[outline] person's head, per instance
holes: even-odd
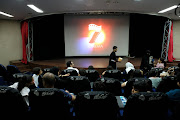
[[[88,68],[90,70],[94,70],[94,68],[91,64]]]
[[[113,67],[111,66],[107,66],[107,70],[113,70]]]
[[[143,77],[143,71],[140,69],[135,69],[135,71],[133,73],[133,77]]]
[[[42,69],[39,67],[34,67],[32,71],[33,71],[33,74],[40,75],[43,73]]]
[[[86,70],[84,69],[80,69],[79,72],[80,75],[82,76],[86,76]]]
[[[57,76],[58,76],[59,70],[59,68],[57,67],[52,67],[50,70],[50,72]]]
[[[151,77],[157,77],[159,75],[158,70],[154,69],[151,69],[149,72],[148,76]]]
[[[113,46],[113,51],[116,52],[117,52],[117,46]]]
[[[55,75],[52,73],[48,72],[44,74],[42,80],[43,82],[43,86],[46,88],[54,88],[54,85],[56,80],[55,79]]]
[[[69,61],[66,63],[67,67],[73,67],[74,65],[75,64],[71,61]]]
[[[145,92],[152,91],[152,81],[150,80],[145,79],[143,80],[135,80],[134,84],[133,82],[132,94],[140,92]]]
[[[27,74],[24,74],[22,78],[19,80],[17,89],[20,91],[25,87],[28,87],[34,84],[34,80],[32,76]]]
[[[159,58],[158,61],[158,63],[164,63],[164,58]]]
[[[150,55],[151,53],[151,51],[150,50],[146,50],[146,55]]]

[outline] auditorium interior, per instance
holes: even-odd
[[[57,118],[65,120],[91,120],[95,119],[124,120],[130,120],[134,119],[145,120],[179,120],[180,108],[180,33],[180,4],[179,0],[153,0],[149,1],[145,0],[55,0],[0,0],[0,7],[0,99],[1,113],[6,114],[27,115],[32,119],[36,117],[45,118]],[[109,62],[114,62],[116,68],[111,67]],[[109,54],[114,53],[116,58],[112,59]],[[114,45],[118,50],[114,52]],[[13,118],[15,116],[8,116]]]

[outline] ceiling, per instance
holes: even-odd
[[[180,17],[176,16],[175,17],[174,11],[176,10],[172,10],[168,12],[161,14],[158,13],[159,11],[172,6],[174,5],[178,5],[180,2],[180,0],[0,0],[0,11],[10,14],[14,16],[13,18],[5,17],[7,16],[0,15],[0,19],[22,20],[38,16],[48,15],[52,14],[73,13],[79,13],[83,12],[88,13],[98,13],[100,14],[104,12],[111,12],[130,13],[138,13],[156,15],[160,16],[164,16],[174,20],[180,20]],[[33,4],[44,11],[44,13],[37,13],[28,7],[27,8],[27,4]]]

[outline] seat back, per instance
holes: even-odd
[[[95,82],[99,77],[100,79],[99,74],[97,70],[86,70],[86,78],[87,76],[90,82]]]
[[[173,101],[171,100],[170,102],[169,111],[171,111],[171,115],[170,113],[169,118],[171,118],[173,120],[178,120],[179,119],[180,111],[180,101]]]
[[[80,92],[77,96],[75,104],[75,109],[76,115],[79,120],[101,120],[105,119],[108,120],[113,120],[117,119],[118,106],[116,98],[111,93],[103,91],[83,91],[85,92]]]
[[[48,114],[55,118],[56,117],[60,118],[69,119],[70,115],[69,108],[70,110],[70,107],[68,103],[68,100],[64,97],[64,93],[59,89],[55,88],[34,88],[36,89],[32,89],[29,95],[29,104],[31,108],[32,116],[40,118],[46,118]],[[38,113],[44,113],[42,114],[36,114]]]
[[[72,69],[66,69],[62,71],[61,74],[64,75],[68,73],[70,73],[70,76],[78,76],[78,74],[76,70]],[[66,77],[65,76],[65,78],[66,78]]]
[[[93,90],[97,91],[101,90],[99,91],[105,91],[113,93],[115,96],[121,96],[122,95],[121,88],[121,84],[119,80],[117,79],[104,77],[98,80],[99,81],[94,82],[93,86]]]
[[[145,92],[141,92],[134,94],[130,96],[129,97],[126,104],[124,111],[124,116],[125,120],[130,120],[134,119],[141,120],[165,120],[167,119],[168,111],[168,98],[166,94],[159,92],[149,92],[151,93]]]
[[[13,114],[26,113],[28,111],[28,107],[24,99],[21,95],[19,91],[16,89],[10,87],[4,86],[0,86],[0,104],[1,102],[0,112],[2,115],[5,114],[7,115],[9,112],[9,114]]]
[[[6,76],[7,72],[6,68],[1,64],[0,65],[0,76]]]
[[[90,82],[87,77],[83,76],[69,76],[67,79],[66,85],[67,84],[65,89],[72,93],[77,94],[80,92],[84,91],[88,91],[91,90]]]
[[[106,77],[118,79],[120,82],[122,79],[121,71],[119,70],[106,70],[105,74],[102,76]]]
[[[7,81],[5,81],[3,76],[0,76],[0,86],[7,85]]]
[[[14,65],[7,65],[7,71],[10,72],[8,73],[12,75],[16,73],[21,73],[19,69]]]
[[[23,73],[16,73],[12,75],[14,79],[15,82],[17,82],[21,79],[22,79],[24,75],[27,75]]]
[[[0,65],[0,76],[3,76],[5,81],[10,81],[10,76],[9,78],[8,72],[5,67],[1,64]]]

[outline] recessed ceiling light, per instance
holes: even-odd
[[[39,13],[43,13],[43,11],[34,5],[32,4],[30,4],[26,5],[35,11]]]
[[[171,10],[175,9],[178,5],[173,5],[175,6],[172,6],[163,10],[162,10],[157,13],[164,13]]]
[[[141,0],[133,0],[137,2],[143,1]]]
[[[11,15],[4,12],[0,11],[0,15],[1,14],[8,17],[15,17]]]

